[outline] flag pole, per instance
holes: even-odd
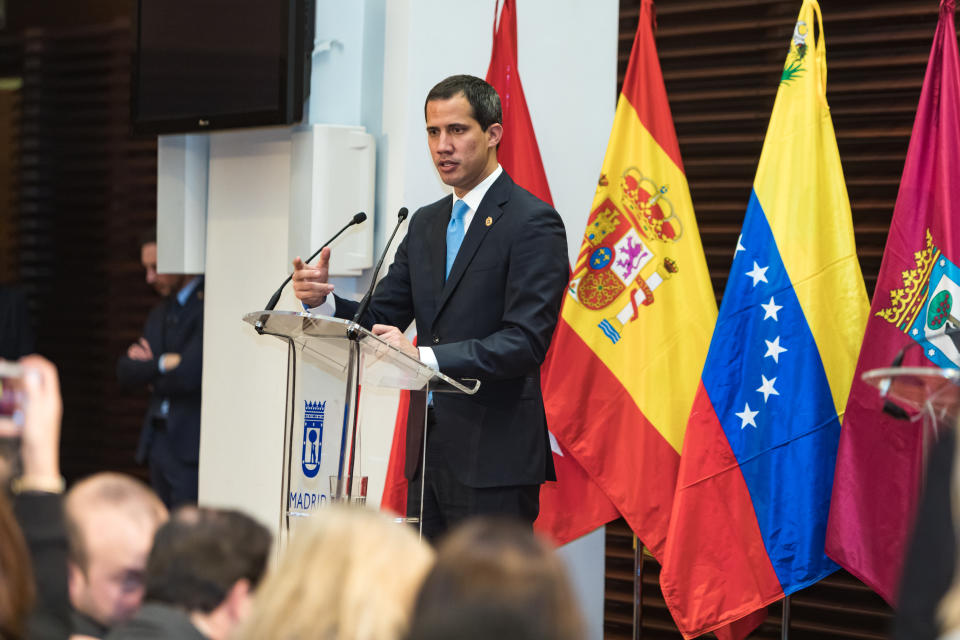
[[[633,537],[634,561],[634,571],[633,580],[634,584],[633,605],[633,640],[640,640],[642,636],[642,572],[644,559],[642,553],[642,546],[635,534]]]
[[[789,631],[791,616],[791,596],[787,595],[784,599],[783,604],[783,611],[781,625],[781,640],[789,640]]]

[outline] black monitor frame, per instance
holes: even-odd
[[[140,75],[141,3],[151,0],[137,0],[134,15],[135,45],[132,62],[131,81],[131,119],[132,129],[135,134],[163,134],[204,132],[226,129],[295,124],[303,119],[303,105],[310,92],[311,59],[314,39],[315,0],[280,0],[279,4],[286,10],[285,21],[287,28],[286,54],[285,67],[280,70],[280,88],[275,109],[246,111],[241,113],[221,113],[199,114],[188,117],[178,117],[145,119],[140,115],[139,90],[141,79]],[[267,2],[276,2],[276,0],[263,0]]]

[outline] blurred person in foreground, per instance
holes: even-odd
[[[955,580],[956,534],[951,515],[951,493],[956,494],[956,480],[952,480],[959,466],[955,464],[956,434],[954,428],[944,429],[931,447],[925,463],[923,489],[919,498],[911,536],[902,565],[902,570],[895,607],[891,638],[895,640],[937,640],[943,628],[949,630],[960,626],[960,611],[949,614],[959,604],[957,586],[949,602],[943,598]],[[938,614],[938,607],[943,599],[944,603],[944,617]],[[953,499],[955,514],[960,513],[956,495]]]
[[[137,463],[148,463],[151,485],[168,508],[197,502],[201,396],[204,284],[202,275],[157,273],[157,244],[155,236],[148,236],[141,245],[141,261],[144,266],[146,281],[165,299],[150,312],[141,336],[117,362],[117,379],[123,388],[148,388],[151,393],[148,409],[144,418],[136,454]]]
[[[147,563],[145,592],[141,608],[132,619],[114,628],[107,636],[108,640],[226,640],[248,613],[252,596],[265,572],[272,539],[265,527],[238,511],[186,506],[174,512],[169,521],[158,529]]]
[[[904,567],[904,572],[894,626],[894,639],[939,637],[943,640],[960,640],[960,573],[957,569],[957,550],[960,539],[960,441],[954,428],[946,430],[933,448],[929,456],[923,494],[918,510],[915,529]]]
[[[6,491],[0,491],[0,629],[0,636],[6,640],[64,640],[70,635],[70,614],[66,574],[67,544],[62,507],[63,480],[59,466],[59,444],[62,410],[58,373],[54,365],[40,356],[32,355],[19,359],[24,375],[14,383],[23,393],[22,422],[0,416],[0,485],[10,488],[13,495],[12,512]]]
[[[143,596],[145,568],[156,530],[168,517],[167,510],[156,494],[140,481],[119,473],[106,472],[93,475],[75,484],[67,494],[65,504],[69,549],[68,574],[69,595],[73,609],[73,640],[99,639],[106,636],[110,628],[131,618],[139,608]]]
[[[500,640],[582,640],[585,636],[583,621],[562,561],[550,547],[517,522],[499,518],[479,517],[465,523],[443,540],[438,549],[436,563],[425,579],[415,604],[409,640],[496,638]]]
[[[359,508],[329,507],[318,512],[311,522],[299,530],[278,564],[264,582],[255,599],[251,613],[235,638],[239,640],[259,640],[267,637],[282,640],[303,640],[309,638],[328,640],[399,640],[406,632],[414,598],[424,576],[432,564],[433,552],[429,546],[419,540],[413,530],[376,511]]]

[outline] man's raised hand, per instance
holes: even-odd
[[[321,305],[329,294],[333,292],[334,286],[328,283],[329,271],[330,247],[322,249],[316,266],[307,265],[299,256],[293,261],[294,271],[292,278],[294,293],[299,300],[311,308]]]

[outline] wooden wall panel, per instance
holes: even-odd
[[[156,172],[156,141],[131,137],[129,119],[130,70],[132,42],[130,21],[118,20],[109,24],[62,29],[25,29],[22,39],[21,129],[19,143],[18,246],[19,280],[29,297],[36,324],[38,349],[60,367],[65,409],[62,440],[62,467],[69,480],[103,469],[115,469],[143,476],[144,470],[134,464],[133,454],[148,393],[120,394],[113,374],[117,357],[138,337],[147,313],[158,300],[143,280],[137,243],[142,232],[155,224]]]

